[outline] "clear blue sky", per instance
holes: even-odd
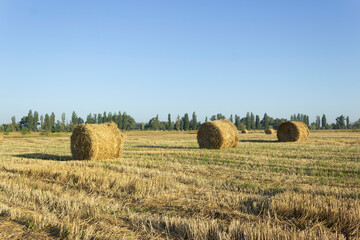
[[[69,121],[73,109],[83,118],[89,113],[125,111],[139,122],[146,121],[158,114],[161,120],[166,120],[169,112],[175,120],[176,114],[196,112],[199,120],[220,112],[225,115],[238,114],[242,117],[249,111],[262,116],[266,111],[270,116],[288,118],[294,113],[308,114],[312,122],[316,115],[326,114],[329,122],[334,122],[334,118],[342,114],[349,115],[352,122],[360,119],[360,0],[289,1],[285,0],[237,1],[96,1],[0,0],[0,123],[10,122],[11,116],[16,116],[17,121],[31,109],[43,114],[54,111],[58,120],[64,111]]]

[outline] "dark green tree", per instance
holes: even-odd
[[[260,119],[259,115],[256,115],[255,126],[256,129],[261,129],[260,123]]]
[[[120,111],[119,110],[117,117],[116,123],[117,123],[119,129],[122,129],[122,115]]]
[[[101,124],[103,123],[103,119],[101,114],[99,112],[98,114],[97,119],[98,122],[96,123]]]
[[[167,130],[172,130],[173,128],[173,124],[171,120],[171,115],[169,112],[168,117]]]
[[[198,126],[197,117],[195,112],[193,112],[192,116],[191,125],[191,129],[196,130],[197,130]]]
[[[210,121],[212,121],[216,120],[216,116],[214,115],[212,115],[210,119]]]
[[[250,130],[251,128],[251,119],[250,114],[251,113],[247,112],[245,120],[246,128],[246,129]]]
[[[350,120],[348,115],[346,118],[346,128],[349,129],[350,129]]]
[[[61,118],[61,120],[60,131],[63,132],[65,131],[65,127],[66,123],[65,122],[66,118],[65,117],[65,113],[62,113]]]
[[[35,111],[34,114],[34,131],[38,131],[39,119],[39,115],[37,111]]]
[[[262,122],[263,120],[264,129],[268,129],[269,127],[270,121],[268,120],[270,120],[268,115],[265,113]]]
[[[86,121],[87,125],[88,124],[94,123],[93,122],[92,114],[90,112],[87,116]]]
[[[96,125],[98,123],[97,118],[97,114],[93,114],[93,120]]]
[[[189,130],[190,124],[189,117],[188,113],[185,113],[184,118],[184,129],[185,131]]]
[[[320,129],[320,123],[321,125],[320,116],[316,116],[316,122],[315,123],[316,129]]]
[[[127,130],[128,127],[127,116],[126,112],[123,112],[122,117],[122,128],[123,130]]]
[[[251,129],[255,129],[255,118],[253,113],[251,111],[251,118],[250,116],[251,125]]]
[[[154,120],[153,127],[154,130],[159,130],[160,129],[160,125],[159,118],[158,114],[157,114]]]
[[[326,116],[327,115],[323,114],[322,119],[322,127],[323,129],[327,128],[327,121]]]
[[[14,132],[18,130],[17,127],[16,120],[15,116],[12,116],[11,121],[12,122],[10,128],[8,125],[7,130],[7,132],[11,131]]]
[[[229,120],[232,124],[233,122],[233,115],[231,113]]]
[[[51,130],[51,123],[50,118],[48,114],[45,114],[44,123],[44,127],[45,131],[50,132]]]
[[[205,120],[206,123],[208,121],[208,117],[206,115]]]
[[[32,110],[29,110],[27,118],[27,122],[28,128],[30,131],[34,131],[34,120]]]
[[[78,123],[78,117],[76,113],[75,112],[74,110],[72,113],[70,127],[70,131],[72,132],[77,125]]]
[[[181,123],[180,117],[178,114],[176,122],[175,127],[177,131],[180,131],[180,127]]]
[[[50,131],[54,131],[53,130],[55,126],[55,115],[53,111],[50,116],[50,119],[51,127]]]
[[[344,129],[345,127],[345,117],[342,115],[336,118],[336,125],[337,129]]]
[[[102,119],[103,124],[104,123],[108,122],[108,120],[107,116],[106,111],[104,111]]]
[[[240,121],[240,117],[237,115],[235,115],[235,123],[234,123],[238,130],[240,130],[240,126],[241,122]]]
[[[226,119],[226,117],[220,113],[218,113],[216,117],[217,121],[218,120]]]
[[[44,126],[44,117],[42,114],[40,117],[40,128],[42,129],[46,128]]]

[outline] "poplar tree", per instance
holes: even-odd
[[[251,118],[250,116],[251,122],[251,129],[255,129],[255,118],[253,113],[251,111]]]
[[[48,114],[45,114],[44,123],[44,127],[45,131],[50,132],[51,130],[51,125],[50,118]]]
[[[172,130],[173,129],[173,125],[171,121],[171,115],[169,112],[168,117],[167,131],[168,130]]]
[[[39,115],[37,111],[35,111],[34,114],[34,131],[38,131],[38,125],[39,119]]]
[[[350,129],[350,120],[348,115],[346,118],[346,128],[349,129]]]
[[[76,113],[75,112],[74,110],[72,113],[70,128],[71,133],[72,132],[77,124],[78,124],[78,117]]]
[[[159,117],[158,114],[157,114],[154,120],[153,127],[154,130],[159,130],[160,125],[159,121]]]
[[[316,120],[315,125],[316,125],[316,129],[320,129],[320,116],[316,116]]]
[[[184,118],[184,124],[183,128],[185,131],[189,130],[190,124],[189,117],[188,113],[185,113]]]
[[[180,117],[178,114],[175,126],[177,131],[180,131],[180,126],[181,124]]]
[[[128,125],[127,120],[127,116],[126,112],[123,112],[122,117],[122,128],[123,130],[127,130]]]
[[[102,119],[103,124],[104,123],[106,123],[108,119],[107,120],[107,115],[105,111],[104,111]]]
[[[50,122],[51,126],[50,131],[54,131],[53,130],[55,126],[55,115],[53,111],[50,116]]]
[[[98,117],[97,118],[98,124],[102,124],[103,123],[102,119],[102,115],[99,113],[98,112]]]
[[[62,113],[61,118],[61,125],[60,129],[61,131],[65,131],[65,113]]]
[[[236,115],[235,116],[235,126],[236,126],[239,131],[240,129],[240,116]]]
[[[248,129],[248,131],[251,127],[251,123],[250,114],[251,113],[247,112],[245,121],[246,125],[246,129]]]
[[[87,116],[86,121],[86,123],[90,123],[89,124],[93,123],[92,115],[90,112]]]
[[[29,110],[27,118],[27,122],[29,131],[33,131],[33,124],[34,126],[33,121],[34,120],[33,117],[32,110]]]
[[[229,120],[232,124],[233,122],[233,115],[231,113]]]
[[[120,111],[119,110],[117,117],[117,124],[119,129],[122,129],[122,115]]]
[[[194,111],[193,113],[191,122],[191,126],[193,130],[197,130],[198,125],[196,113]]]
[[[270,120],[268,115],[265,113],[263,118],[264,128],[264,129],[268,129],[269,127],[269,120]]]
[[[323,114],[322,119],[322,127],[325,129],[327,126],[327,121],[326,116],[327,115]]]
[[[42,114],[40,117],[40,125],[41,129],[44,129],[44,117]]]
[[[255,125],[256,129],[260,129],[261,128],[260,125],[260,119],[259,115],[256,115]]]

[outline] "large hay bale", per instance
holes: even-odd
[[[285,122],[280,125],[277,131],[277,137],[280,142],[289,142],[302,141],[306,141],[308,137],[310,134],[310,132],[306,124],[302,122],[296,121],[287,121],[289,122]]]
[[[104,124],[81,124],[75,127],[71,137],[71,151],[74,159],[85,160],[90,160],[103,159],[116,158],[120,156],[122,152],[123,137],[121,132],[115,123],[106,123]]]
[[[244,130],[241,131],[242,134],[247,134],[248,132],[248,131],[244,129]]]
[[[265,132],[267,134],[273,134],[276,132],[272,129],[266,129]]]
[[[217,120],[213,121],[204,122],[200,127],[198,131],[197,138],[198,143],[200,148],[214,149],[233,148],[237,146],[239,139],[239,134],[237,129],[234,124],[227,120]]]

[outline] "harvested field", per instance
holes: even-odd
[[[196,135],[183,132],[128,132],[122,155],[116,159],[91,161],[73,161],[70,146],[70,134],[57,136],[17,135],[8,135],[0,145],[0,221],[1,239],[19,235],[24,239],[72,239],[344,239],[360,239],[360,132],[314,131],[306,142],[278,142],[275,134],[267,135],[263,133],[241,134],[237,148],[217,150],[199,149]],[[10,227],[16,229],[16,233],[9,231]]]

